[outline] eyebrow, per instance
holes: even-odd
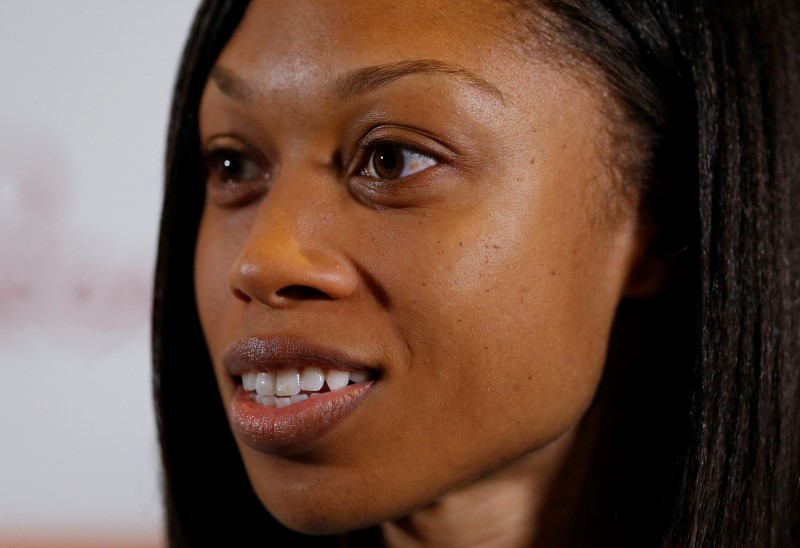
[[[454,76],[483,92],[493,95],[499,100],[504,101],[502,92],[495,86],[480,76],[458,65],[440,60],[424,59],[420,60],[407,60],[360,68],[345,74],[336,78],[333,88],[337,96],[345,98],[373,91],[406,76],[418,74],[428,74]]]
[[[341,99],[365,94],[378,89],[406,76],[421,74],[425,75],[429,74],[455,77],[476,89],[504,102],[504,96],[496,86],[478,75],[456,64],[438,60],[422,59],[420,60],[406,60],[356,69],[335,78],[332,87],[334,95]],[[245,80],[221,66],[216,66],[212,69],[209,77],[223,93],[240,102],[253,102],[258,94],[255,88]]]
[[[214,66],[210,72],[209,79],[215,83],[216,87],[226,95],[239,102],[246,103],[252,102],[257,94],[252,86],[247,82],[232,72],[220,66]]]

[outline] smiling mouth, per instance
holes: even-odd
[[[292,368],[266,372],[250,371],[243,373],[241,377],[242,389],[257,403],[264,406],[276,408],[286,407],[316,396],[341,389],[349,385],[363,383],[373,380],[370,373],[364,370],[346,371],[316,367],[305,367],[301,368]]]
[[[347,352],[304,339],[284,336],[262,337],[249,337],[235,342],[223,354],[222,362],[236,388],[230,401],[229,418],[232,429],[239,439],[255,451],[271,454],[288,454],[309,450],[359,408],[380,378],[382,369],[379,364],[359,359]]]

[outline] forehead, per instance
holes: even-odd
[[[333,2],[326,0],[295,0],[291,2],[256,0],[250,4],[244,18],[220,57],[218,65],[232,69],[257,87],[269,88],[255,91],[274,91],[329,82],[340,74],[364,67],[383,65],[413,59],[445,61],[478,73],[490,81],[501,80],[508,74],[507,65],[511,44],[507,28],[511,19],[506,2],[478,0],[467,2],[364,0]]]

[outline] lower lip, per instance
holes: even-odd
[[[333,429],[359,406],[374,383],[373,381],[351,385],[312,397],[303,401],[281,408],[275,408],[256,403],[252,397],[252,392],[245,391],[240,385],[234,395],[230,410],[230,420],[233,431],[245,444],[259,452],[274,454],[286,454],[307,450],[317,441]]]

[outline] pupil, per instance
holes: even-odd
[[[390,179],[399,177],[403,170],[404,164],[402,153],[400,147],[394,146],[386,146],[379,148],[376,152],[375,171],[378,176],[386,179]]]
[[[239,172],[239,166],[238,162],[234,159],[230,158],[225,158],[222,162],[223,171],[226,175],[228,180],[233,179]]]

